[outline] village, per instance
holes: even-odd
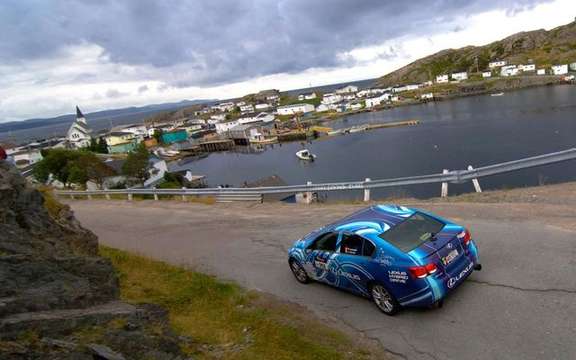
[[[153,116],[135,124],[120,125],[98,131],[93,130],[80,108],[76,107],[76,117],[65,137],[46,139],[22,145],[4,145],[10,160],[26,175],[34,179],[34,168],[51,149],[89,150],[96,154],[107,168],[105,179],[94,180],[94,175],[88,175],[79,183],[65,182],[51,174],[49,178],[35,179],[56,187],[70,187],[94,189],[132,186],[141,187],[153,187],[161,185],[176,187],[200,187],[206,185],[204,174],[193,174],[189,171],[173,170],[181,168],[173,164],[204,156],[210,152],[235,150],[252,152],[264,150],[267,144],[290,141],[305,141],[310,138],[328,137],[393,126],[407,126],[416,125],[420,122],[414,119],[393,123],[382,123],[335,130],[329,127],[329,121],[345,115],[368,111],[377,111],[391,107],[438,100],[443,96],[434,91],[445,84],[463,83],[479,77],[483,79],[529,76],[555,76],[565,82],[573,82],[576,63],[556,65],[541,69],[535,64],[509,64],[505,61],[493,61],[488,64],[488,69],[472,74],[461,72],[437,75],[434,81],[383,88],[370,88],[362,89],[354,85],[346,85],[332,92],[322,93],[318,91],[294,94],[282,93],[278,90],[265,90],[236,100],[196,106],[186,111],[176,112],[176,116]],[[129,157],[140,149],[147,154],[143,176],[126,176],[123,165]],[[503,93],[492,93],[497,97]]]

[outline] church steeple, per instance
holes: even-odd
[[[83,114],[79,108],[80,107],[76,106],[76,121],[79,121],[86,122],[85,118]]]

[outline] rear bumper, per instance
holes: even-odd
[[[464,282],[467,277],[480,267],[477,247],[473,240],[469,246],[469,252],[466,256],[468,261],[463,263],[463,265],[457,270],[455,274],[439,273],[421,280],[422,284],[422,289],[404,298],[398,300],[402,306],[417,307],[422,307],[429,306],[443,299],[448,294]]]

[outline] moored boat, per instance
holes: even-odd
[[[308,149],[304,149],[297,152],[296,151],[296,155],[300,160],[314,161],[316,157],[316,155],[311,153]]]

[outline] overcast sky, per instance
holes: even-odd
[[[574,0],[521,0],[513,1],[489,0],[246,0],[1,0],[0,8],[0,122],[37,117],[47,117],[73,112],[76,103],[86,112],[136,105],[205,98],[229,98],[264,89],[275,88],[283,90],[378,77],[421,57],[446,48],[485,44],[516,32],[541,28],[549,29],[572,21],[576,14]]]

